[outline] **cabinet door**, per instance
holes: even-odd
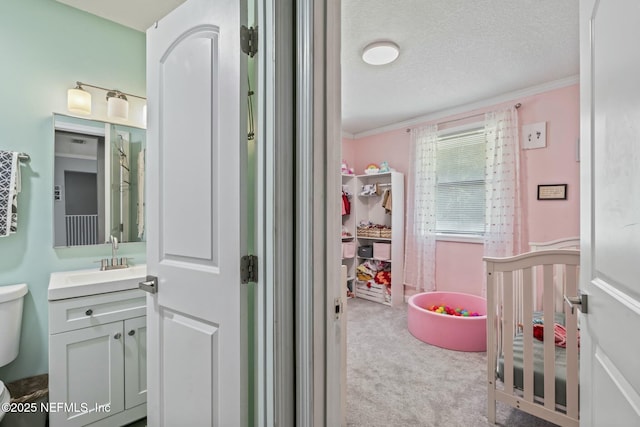
[[[125,345],[124,352],[125,364],[125,405],[126,409],[145,403],[147,399],[147,368],[146,361],[147,357],[146,350],[147,349],[146,316],[142,316],[124,321]]]
[[[61,426],[69,427],[82,426],[120,412],[124,410],[124,394],[123,321],[52,335],[50,337],[50,378],[49,382],[50,400],[50,422],[52,427]]]

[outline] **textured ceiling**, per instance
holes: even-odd
[[[513,1],[479,0],[342,0],[342,101],[343,131],[355,134],[432,113],[576,75],[579,71],[578,0],[523,0]],[[368,65],[361,60],[361,51],[370,42],[386,39],[396,42],[401,48],[400,56],[394,63],[383,66]]]
[[[579,71],[578,0],[342,0],[342,103],[343,131],[356,134],[545,83],[577,75]],[[56,0],[141,31],[145,29],[185,0]],[[400,56],[393,64],[372,67],[361,60],[361,51],[370,42],[389,39],[401,47]]]
[[[164,16],[186,0],[75,0],[56,0],[59,2],[101,17],[121,24],[139,31],[144,32],[156,21]]]

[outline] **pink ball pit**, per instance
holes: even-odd
[[[486,351],[486,299],[478,296],[463,293],[449,292],[427,292],[414,295],[408,301],[408,329],[413,336],[424,342],[441,347],[457,351],[478,352]],[[453,308],[460,307],[466,309],[470,312],[477,312],[481,316],[467,317],[461,317],[437,313],[430,311],[426,308],[435,305],[447,305]]]

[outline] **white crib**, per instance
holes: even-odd
[[[488,397],[488,421],[496,423],[496,401],[500,401],[554,423],[566,427],[577,427],[579,423],[579,365],[578,311],[572,313],[570,308],[564,304],[556,305],[565,296],[577,296],[580,256],[578,250],[562,249],[551,249],[532,252],[508,258],[484,258],[487,269],[487,323]],[[566,331],[566,349],[555,346],[554,323],[563,324]],[[533,337],[534,319],[543,319],[543,342]]]

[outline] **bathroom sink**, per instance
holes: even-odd
[[[97,269],[69,271],[65,272],[55,272],[50,275],[48,291],[48,300],[56,300],[119,291],[137,288],[138,282],[145,279],[146,275],[146,264],[121,269],[101,271]]]

